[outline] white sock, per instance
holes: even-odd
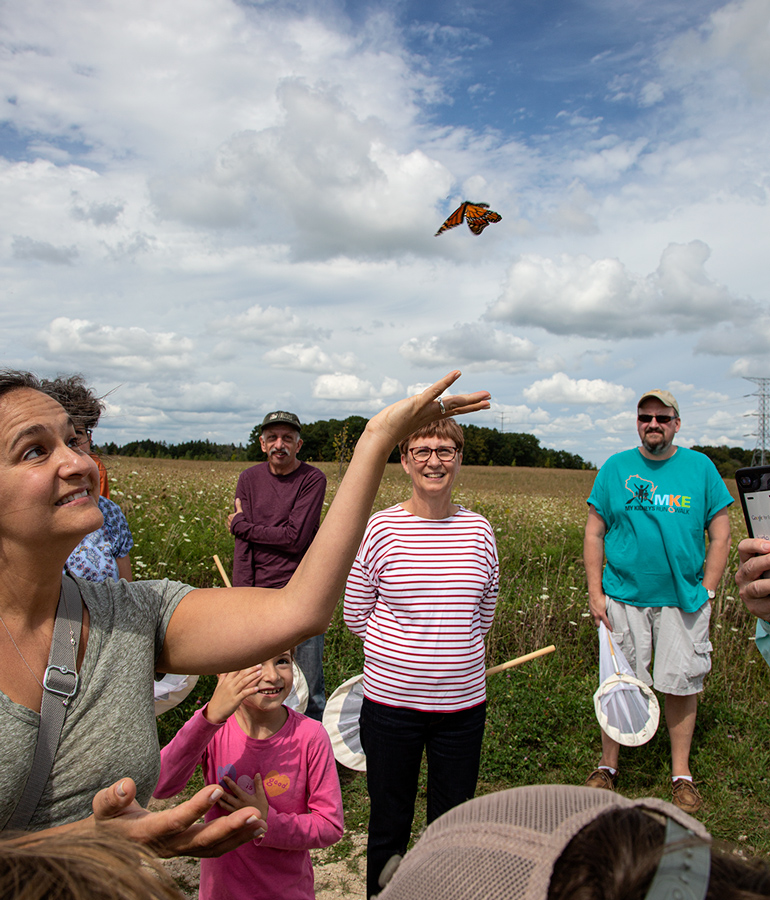
[[[675,782],[677,780],[684,780],[688,781],[692,783],[694,778],[690,775],[682,775],[680,776],[672,776],[672,782]]]
[[[597,768],[610,772],[613,776],[617,775],[618,771],[618,770],[609,766],[603,765],[601,765]]]

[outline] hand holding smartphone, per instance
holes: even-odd
[[[749,538],[770,540],[770,466],[758,466],[738,469],[735,476]],[[762,574],[761,578],[765,579],[770,578],[770,570]]]
[[[770,540],[770,465],[737,469],[735,476],[748,533],[750,537]]]

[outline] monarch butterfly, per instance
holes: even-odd
[[[436,237],[443,232],[460,225],[465,218],[470,229],[474,234],[479,235],[488,224],[501,221],[501,215],[489,209],[489,205],[481,202],[473,203],[465,201],[448,217],[436,233]]]

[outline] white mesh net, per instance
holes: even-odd
[[[612,739],[625,746],[637,746],[645,743],[653,737],[658,727],[660,710],[657,698],[652,690],[643,682],[635,677],[633,671],[619,648],[613,644],[608,630],[602,622],[599,628],[600,652],[600,685],[594,696],[594,704],[597,718],[602,729]]]

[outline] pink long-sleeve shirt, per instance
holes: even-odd
[[[268,830],[260,843],[251,842],[218,858],[201,860],[200,900],[248,900],[273,896],[282,900],[314,900],[314,879],[309,849],[330,846],[342,837],[344,824],[341,793],[330,741],[322,725],[290,709],[287,721],[276,734],[263,741],[246,736],[233,715],[223,725],[211,724],[203,715],[205,707],[195,713],[161,752],[161,774],[153,796],[170,797],[183,790],[200,761],[206,784],[218,784],[226,774],[248,793],[254,793],[254,773],[261,774],[270,807],[267,819]],[[216,806],[205,815],[207,821],[227,813]]]

